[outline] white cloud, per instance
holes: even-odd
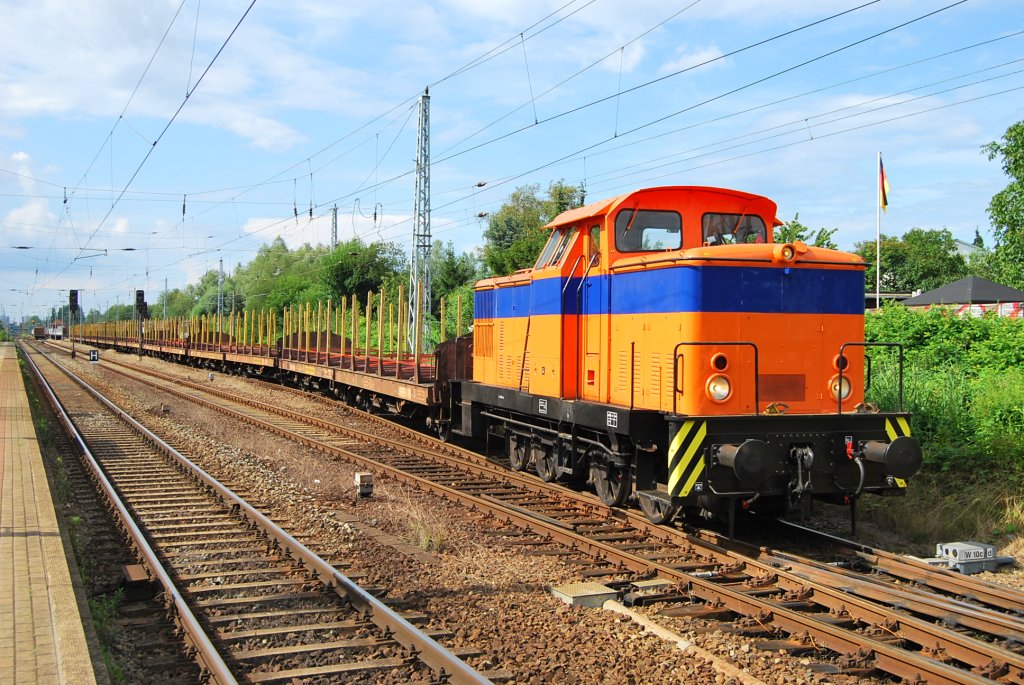
[[[722,50],[716,46],[708,46],[690,50],[686,45],[677,48],[675,52],[675,58],[661,65],[658,70],[658,74],[667,74],[676,72],[703,64],[712,60],[719,60],[706,65],[701,68],[718,67],[723,66],[725,62],[717,59],[723,56]]]
[[[53,226],[57,220],[57,216],[50,211],[48,203],[45,199],[34,198],[28,200],[21,206],[9,210],[4,216],[2,223],[5,234],[21,236],[23,238],[31,238],[38,235],[37,228]]]

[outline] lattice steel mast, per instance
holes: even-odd
[[[431,299],[430,257],[431,245],[430,208],[430,161],[429,138],[429,87],[419,99],[419,125],[418,129],[413,226],[413,244],[410,275],[409,298],[409,319],[408,336],[410,348],[417,351],[427,340],[427,315],[420,319],[420,314],[429,311]],[[418,301],[422,303],[422,312],[417,305]]]

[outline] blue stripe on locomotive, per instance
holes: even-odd
[[[801,314],[862,314],[864,310],[864,274],[859,270],[792,268],[745,268],[710,266],[682,266],[614,275],[614,287],[611,291],[610,314],[654,314],[680,312],[788,313]],[[567,287],[565,279],[555,278],[538,279],[531,284],[480,291],[475,294],[475,319],[514,318],[531,315],[588,314],[606,313],[612,275],[589,276],[580,293],[580,277],[573,277]]]

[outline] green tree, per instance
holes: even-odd
[[[484,232],[483,260],[490,272],[496,275],[506,275],[518,270],[532,266],[548,237],[547,233],[539,230],[544,225],[563,211],[579,206],[583,200],[583,189],[557,181],[549,186],[546,200],[539,197],[540,185],[534,184],[518,187],[499,210],[491,216],[488,227]]]
[[[321,259],[319,265],[320,283],[326,296],[335,300],[355,294],[359,298],[364,299],[368,292],[379,292],[381,286],[394,283],[398,274],[402,273],[405,262],[405,253],[397,244],[385,242],[375,242],[367,244],[355,238],[340,245]]]
[[[325,300],[330,297],[321,284],[306,277],[294,274],[287,274],[275,280],[270,291],[263,300],[263,304],[266,308],[280,312],[288,306],[315,302]]]
[[[326,292],[319,278],[322,260],[331,251],[326,246],[305,244],[294,250],[289,249],[281,237],[276,237],[272,242],[261,246],[252,261],[245,265],[238,265],[230,278],[230,285],[225,283],[225,304],[230,309],[232,297],[237,311],[242,304],[249,309],[277,308],[270,304],[272,292],[274,303],[297,303],[305,300],[314,292]],[[287,286],[279,284],[281,278],[289,278]],[[316,286],[312,291],[309,286]]]
[[[995,141],[982,147],[982,151],[990,161],[999,158],[1004,172],[1010,179],[1010,183],[992,198],[988,210],[995,239],[995,247],[983,264],[985,275],[999,282],[1015,287],[1024,288],[1024,120],[1010,126],[1005,133],[1001,142]]]
[[[784,223],[780,226],[775,228],[773,235],[774,243],[788,243],[799,241],[818,247],[833,249],[839,249],[833,238],[839,228],[820,228],[816,232],[800,222],[798,212],[791,221]]]
[[[467,253],[456,255],[451,241],[445,243],[439,240],[435,240],[432,247],[430,261],[432,284],[431,292],[432,296],[431,308],[435,314],[439,316],[439,305],[441,297],[446,297],[454,291],[476,280],[479,269],[478,259],[474,255]]]
[[[211,269],[202,275],[198,283],[186,285],[185,295],[194,303],[189,314],[195,316],[215,314],[217,311],[220,274],[219,270]]]
[[[131,320],[133,312],[133,304],[116,304],[109,307],[102,317],[104,321],[114,321]]]
[[[189,316],[194,305],[195,301],[182,289],[176,288],[170,291],[161,293],[157,299],[156,304],[150,307],[150,313],[155,316],[163,317],[165,302],[167,317],[176,317]]]
[[[236,272],[237,284],[250,306],[258,309],[268,306],[267,299],[274,286],[276,280],[290,271],[297,260],[295,255],[289,251],[283,239],[279,235],[271,243],[262,245],[253,260]]]
[[[888,292],[911,292],[918,289],[928,291],[967,276],[967,264],[957,249],[951,233],[948,229],[934,230],[911,228],[903,238],[881,235],[882,289]],[[875,265],[876,247],[874,240],[855,243],[854,252],[864,258],[867,263],[866,283],[873,291],[876,269]]]

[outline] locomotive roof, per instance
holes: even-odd
[[[678,191],[701,192],[716,195],[726,195],[745,200],[757,200],[761,199],[771,201],[762,196],[731,189],[705,186],[662,186],[658,187],[638,189],[625,194],[602,200],[577,208],[568,210],[558,215],[541,229],[550,229],[572,223],[585,218],[608,213],[612,208],[621,204],[632,197],[656,191]],[[772,216],[776,226],[780,223]]]

